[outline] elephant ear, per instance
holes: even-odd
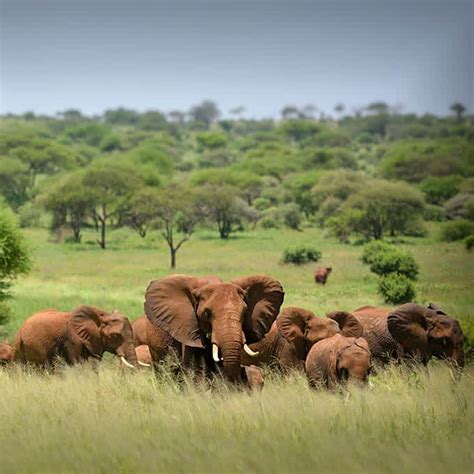
[[[432,315],[433,311],[418,304],[408,303],[399,307],[389,314],[387,320],[388,329],[393,338],[406,350],[412,350],[425,352],[427,350],[428,336],[428,318]]]
[[[102,323],[101,318],[107,314],[106,312],[97,308],[85,305],[82,305],[72,311],[68,324],[69,329],[73,334],[79,338],[82,343],[93,356],[101,356],[104,351],[101,338],[100,329]]]
[[[254,275],[240,278],[230,281],[244,290],[246,294],[245,299],[247,306],[247,316],[244,325],[244,331],[248,343],[260,341],[268,331],[275,320],[278,314],[284,298],[284,292],[281,284],[276,280],[268,276],[262,275]]]
[[[352,314],[348,312],[344,311],[334,311],[327,314],[326,317],[335,320],[338,324],[341,330],[342,335],[346,337],[361,337],[363,333],[363,327],[359,320]]]
[[[207,279],[202,279],[186,275],[171,275],[151,282],[146,290],[144,307],[146,316],[153,325],[163,330],[169,334],[175,339],[185,345],[198,348],[204,347],[195,311],[196,301],[192,291],[207,283]]]
[[[279,315],[276,321],[277,328],[283,337],[290,343],[304,344],[305,331],[309,320],[316,317],[313,313],[302,308],[294,307],[288,307]]]

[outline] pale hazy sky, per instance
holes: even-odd
[[[287,0],[155,1],[1,0],[0,109],[2,113],[31,111],[50,114],[72,107],[94,114],[110,107],[124,106],[138,109],[185,110],[206,97],[215,100],[224,112],[235,106],[246,105],[248,117],[276,116],[284,104],[315,104],[329,113],[337,102],[343,102],[349,108],[377,100],[403,105],[406,112],[447,114],[453,101],[462,101],[474,113],[474,1],[388,0],[317,1]]]

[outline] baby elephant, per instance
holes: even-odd
[[[363,383],[367,382],[371,367],[371,355],[367,341],[361,337],[346,337],[341,334],[336,334],[333,336],[322,340],[313,345],[308,354],[305,363],[305,368],[308,380],[311,387],[317,387],[324,384],[327,388],[333,388],[339,383],[345,383],[349,381],[357,381]],[[336,320],[343,313],[331,314]]]
[[[330,273],[332,272],[332,267],[317,267],[314,274],[315,282],[316,283],[325,285]]]

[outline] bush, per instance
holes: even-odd
[[[407,276],[396,273],[391,273],[382,277],[379,282],[379,293],[381,293],[384,298],[385,302],[393,304],[401,304],[409,302],[414,299],[416,294],[413,284]]]
[[[292,263],[299,265],[311,262],[317,262],[322,256],[321,252],[316,249],[312,247],[306,246],[300,246],[295,248],[285,249],[283,256],[283,263],[287,264]]]
[[[361,258],[362,262],[369,265],[373,263],[378,256],[382,253],[394,248],[393,246],[385,242],[381,241],[373,241],[369,243],[364,247],[363,253]]]
[[[464,239],[465,250],[470,251],[474,248],[474,235],[471,235],[467,237]]]
[[[441,231],[441,240],[449,242],[461,240],[469,236],[474,233],[474,223],[466,220],[457,220],[445,224]]]
[[[423,217],[426,221],[439,222],[446,220],[446,216],[445,212],[442,207],[434,205],[427,205],[424,210]]]
[[[275,228],[280,228],[279,223],[275,218],[270,215],[266,216],[265,216],[260,219],[259,223],[262,228],[268,229]]]
[[[370,270],[374,273],[381,276],[386,276],[392,273],[397,273],[406,277],[412,280],[416,280],[419,272],[418,266],[413,256],[409,253],[400,251],[395,248],[380,252],[375,255],[371,264],[370,265]]]
[[[282,207],[281,211],[280,211],[282,219],[286,226],[294,230],[298,230],[301,224],[301,214],[298,205],[294,203],[289,203]]]

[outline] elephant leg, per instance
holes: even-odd
[[[262,369],[253,365],[249,366],[241,366],[241,377],[243,382],[245,382],[249,389],[253,391],[259,391],[263,390],[264,385],[264,381]]]

